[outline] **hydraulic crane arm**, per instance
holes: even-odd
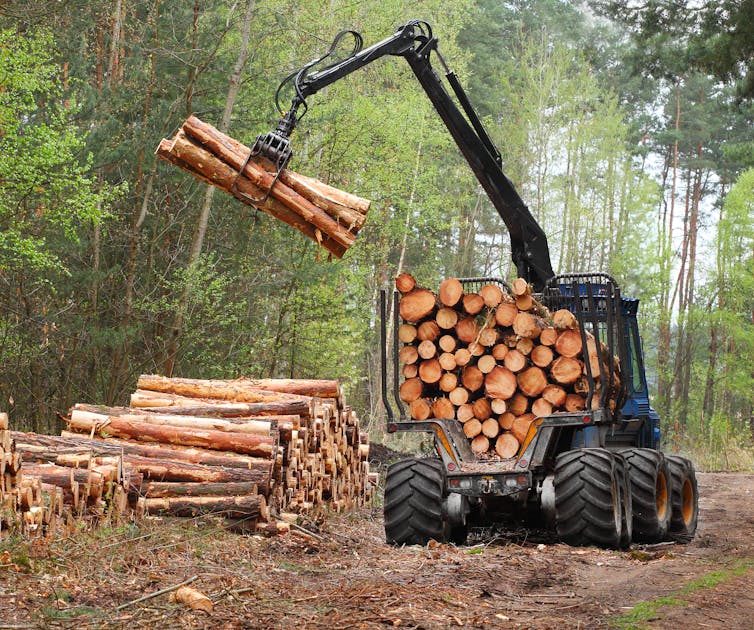
[[[513,260],[519,275],[540,291],[553,275],[546,235],[501,168],[501,157],[470,102],[457,77],[447,66],[437,50],[437,40],[426,22],[415,20],[399,28],[395,34],[365,49],[361,48],[362,37],[354,31],[344,31],[337,36],[328,52],[287,77],[278,90],[278,97],[283,86],[292,81],[295,93],[290,109],[285,114],[276,130],[258,138],[255,149],[276,160],[281,169],[290,157],[289,136],[297,122],[306,111],[306,98],[347,75],[386,55],[399,56],[405,58],[480,183],[506,225],[510,236]],[[310,70],[330,57],[345,35],[353,35],[355,46],[349,56],[316,72]],[[446,79],[464,111],[460,110],[430,63],[430,55],[433,51],[443,65]]]

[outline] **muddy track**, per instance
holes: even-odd
[[[711,473],[700,474],[701,511],[699,532],[692,544],[639,547],[623,552],[565,546],[527,532],[477,531],[469,546],[436,545],[397,549],[384,545],[380,508],[331,518],[318,527],[312,524],[312,535],[299,532],[279,538],[239,537],[216,528],[211,522],[153,522],[138,529],[128,524],[35,546],[0,542],[0,628],[9,627],[363,628],[405,627],[416,628],[474,627],[479,628],[752,628],[754,621],[754,475]],[[193,585],[211,597],[216,606],[212,613],[190,611],[163,595],[116,611],[117,606],[197,575]]]

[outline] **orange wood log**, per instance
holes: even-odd
[[[517,379],[519,389],[527,396],[533,398],[539,396],[548,384],[548,381],[544,372],[540,367],[532,366],[523,371],[518,374]]]
[[[432,416],[436,418],[449,418],[451,419],[455,417],[456,411],[454,406],[447,397],[439,397],[432,404]]]
[[[502,302],[497,308],[495,312],[495,317],[497,325],[503,327],[507,327],[512,326],[515,319],[519,312],[518,308],[515,303]]]
[[[461,422],[464,423],[470,420],[475,417],[473,408],[473,404],[466,403],[461,405],[457,408],[456,415],[457,419]]]
[[[472,316],[476,315],[481,312],[485,305],[484,300],[481,295],[474,293],[468,293],[463,296],[462,301],[464,311],[468,314]]]
[[[419,398],[419,399],[412,401],[409,406],[410,415],[414,420],[421,421],[428,419],[431,415],[431,407],[425,398]]]
[[[419,377],[408,379],[401,384],[399,388],[399,396],[402,401],[409,403],[415,401],[423,395],[424,384]]]
[[[516,390],[517,384],[515,374],[503,366],[498,366],[485,376],[485,392],[488,397],[506,400],[512,397]]]
[[[403,365],[416,363],[418,361],[419,357],[418,349],[414,346],[407,346],[402,347],[399,353],[399,360]]]
[[[421,288],[416,288],[411,291],[403,295],[399,303],[399,312],[401,317],[408,322],[416,323],[433,313],[436,307],[435,295],[431,291]]]
[[[577,359],[566,357],[557,357],[550,367],[550,375],[555,382],[561,385],[570,385],[574,383],[582,373],[581,363]]]
[[[419,365],[419,377],[424,383],[431,384],[438,383],[443,374],[443,370],[440,364],[440,362],[436,359],[423,360]]]
[[[487,398],[483,397],[478,399],[472,403],[472,410],[475,417],[482,421],[484,421],[491,417],[492,413],[492,407],[490,402]],[[493,435],[488,437],[494,437]]]
[[[508,410],[516,416],[519,416],[525,414],[529,408],[529,398],[521,392],[517,391],[507,402]]]
[[[495,451],[500,458],[507,459],[515,457],[519,448],[519,442],[511,433],[505,432],[498,436],[495,445]]]
[[[465,367],[462,372],[462,382],[465,388],[471,392],[481,389],[485,381],[485,375],[480,371],[478,367],[469,365]]]
[[[546,368],[551,364],[555,356],[549,346],[543,345],[537,345],[532,350],[529,356],[533,364],[541,368]]]
[[[458,378],[456,374],[451,372],[446,372],[440,377],[439,384],[439,388],[444,392],[448,393],[453,391],[458,385]]]
[[[452,353],[456,351],[457,345],[457,340],[453,335],[447,334],[442,336],[441,336],[438,342],[439,347],[445,352]]]
[[[512,348],[506,355],[503,361],[506,368],[512,372],[516,373],[522,370],[526,365],[526,357],[518,351]]]
[[[440,285],[438,293],[439,300],[444,306],[453,307],[460,301],[463,295],[463,288],[460,282],[454,278],[447,278]]]
[[[398,331],[398,339],[403,343],[411,343],[416,339],[417,335],[417,329],[415,325],[404,323],[399,326]]]
[[[417,329],[417,336],[420,341],[426,341],[424,340],[434,341],[438,339],[440,335],[440,328],[436,322],[430,320],[421,323]]]
[[[416,281],[412,275],[404,272],[400,274],[396,277],[395,282],[396,287],[399,292],[404,294],[409,292],[413,290],[416,286]]]
[[[577,330],[567,329],[559,334],[555,344],[555,350],[559,355],[570,358],[574,358],[581,354],[582,346],[581,333]]]
[[[439,309],[435,317],[438,327],[443,330],[453,330],[459,320],[458,313],[453,309],[448,307],[444,307]]]
[[[479,332],[479,327],[475,318],[471,317],[463,318],[456,324],[455,329],[456,337],[462,342],[468,344],[475,341]]]
[[[482,287],[479,292],[486,306],[492,308],[497,307],[502,300],[502,289],[497,285],[493,284],[489,284]]]
[[[490,446],[489,439],[487,436],[480,434],[474,438],[471,442],[471,448],[474,453],[479,454],[484,453],[488,451]]]

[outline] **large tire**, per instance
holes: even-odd
[[[672,513],[669,531],[669,538],[681,543],[689,543],[693,538],[697,529],[698,513],[698,493],[697,482],[693,465],[689,460],[678,456],[666,456],[671,476],[671,495]]]
[[[442,513],[442,504],[444,488],[444,470],[441,461],[437,458],[411,458],[394,463],[387,469],[384,506],[384,524],[387,543],[398,545],[425,545],[433,539],[439,542],[445,542],[446,529]]]
[[[620,548],[624,549],[629,547],[633,539],[633,514],[632,495],[625,461],[622,455],[618,454],[614,454],[616,461],[616,466],[620,493],[621,513],[621,525]]]
[[[564,452],[556,459],[554,482],[556,531],[566,543],[573,545],[595,545],[616,549],[621,543],[622,525],[621,493],[618,480],[619,474],[616,465],[617,458],[608,450],[597,448],[588,448]]]
[[[633,519],[633,538],[639,542],[653,543],[663,541],[667,536],[670,524],[672,509],[670,498],[671,481],[667,462],[661,452],[644,448],[634,448],[620,451],[626,462],[632,497]]]

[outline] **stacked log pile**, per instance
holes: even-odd
[[[106,407],[76,404],[65,419],[69,427],[60,437],[8,431],[2,432],[2,461],[15,461],[9,488],[0,494],[10,518],[34,518],[49,531],[55,526],[55,515],[70,518],[111,514],[135,514],[186,516],[213,514],[224,516],[227,526],[244,531],[285,532],[298,513],[319,514],[326,510],[343,511],[368,502],[377,479],[368,469],[369,436],[360,431],[358,418],[344,401],[337,381],[263,380],[206,381],[143,375],[131,399],[131,407]]]
[[[517,454],[534,419],[562,411],[575,412],[586,408],[589,385],[584,357],[588,355],[589,367],[595,382],[595,393],[590,404],[597,408],[601,387],[610,387],[609,400],[612,405],[619,390],[619,364],[587,330],[587,353],[583,352],[582,334],[575,316],[565,308],[552,313],[532,296],[531,287],[521,278],[513,282],[510,293],[494,283],[483,286],[478,293],[465,293],[460,281],[451,277],[442,282],[437,293],[418,286],[410,273],[396,277],[396,287],[400,293],[399,312],[402,319],[397,334],[402,346],[399,352],[403,378],[399,393],[414,420],[437,418],[455,419],[461,424],[474,452],[481,458],[511,458]],[[600,374],[600,366],[608,365],[613,364],[613,382],[607,385],[607,374]]]
[[[261,210],[284,222],[318,243],[336,257],[340,259],[355,240],[356,236],[365,223],[370,202],[319,181],[285,169],[277,176],[276,166],[260,155],[252,155],[249,148],[191,115],[173,138],[162,140],[156,151],[158,156],[216,187],[235,196],[244,203]]]

